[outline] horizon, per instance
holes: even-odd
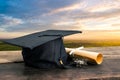
[[[101,30],[97,31],[83,31],[83,33],[81,34],[76,34],[65,37],[65,39],[70,40],[96,40],[94,41],[99,40],[97,41],[104,40],[105,41],[106,39],[106,41],[111,40],[113,40],[120,41],[120,30],[116,31],[116,30],[109,31],[105,30],[99,31]],[[73,37],[74,37],[74,38],[73,39]]]
[[[0,38],[12,38],[21,36],[33,33],[50,29],[68,30],[72,30],[91,31],[115,31],[120,31],[120,0],[74,0],[50,0],[28,0],[30,1],[24,0],[0,0]]]
[[[67,36],[64,37],[65,40],[115,40],[118,41],[116,40],[120,41],[120,30],[96,30],[98,31],[94,30],[85,30],[83,31],[81,32],[83,33],[79,33]],[[8,33],[7,35],[3,35],[3,38],[1,35],[0,39],[2,40],[3,39],[8,39],[15,38],[27,35],[31,34],[32,33],[28,33],[24,34],[26,33],[19,35],[21,34],[17,35],[19,34],[15,35],[16,33]],[[9,37],[5,37],[8,35],[9,34]],[[34,31],[33,33],[35,33]]]

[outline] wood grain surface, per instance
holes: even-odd
[[[63,69],[37,69],[29,67],[24,66],[23,60],[22,58],[21,51],[1,51],[0,54],[0,80],[120,80],[120,47],[97,47],[93,48],[86,48],[83,50],[96,51],[94,52],[99,52],[103,53],[104,59],[103,63],[100,65],[95,66],[91,65],[83,66],[79,68]]]

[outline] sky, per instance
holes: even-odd
[[[27,33],[31,33],[45,30],[49,29],[53,29],[72,30],[120,30],[120,0],[0,0],[0,38],[3,37],[11,37],[23,35]]]

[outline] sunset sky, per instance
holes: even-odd
[[[73,30],[120,30],[120,0],[0,0],[0,38],[3,37],[17,36],[22,35],[27,33],[31,33],[44,30],[50,29],[54,29]]]

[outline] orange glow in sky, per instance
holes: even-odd
[[[84,31],[89,30],[99,30],[115,30],[120,31],[120,0],[33,0],[25,1],[27,0],[0,0],[0,38],[7,38],[19,36],[26,34],[32,33],[49,29],[53,29],[72,30],[80,30]]]

